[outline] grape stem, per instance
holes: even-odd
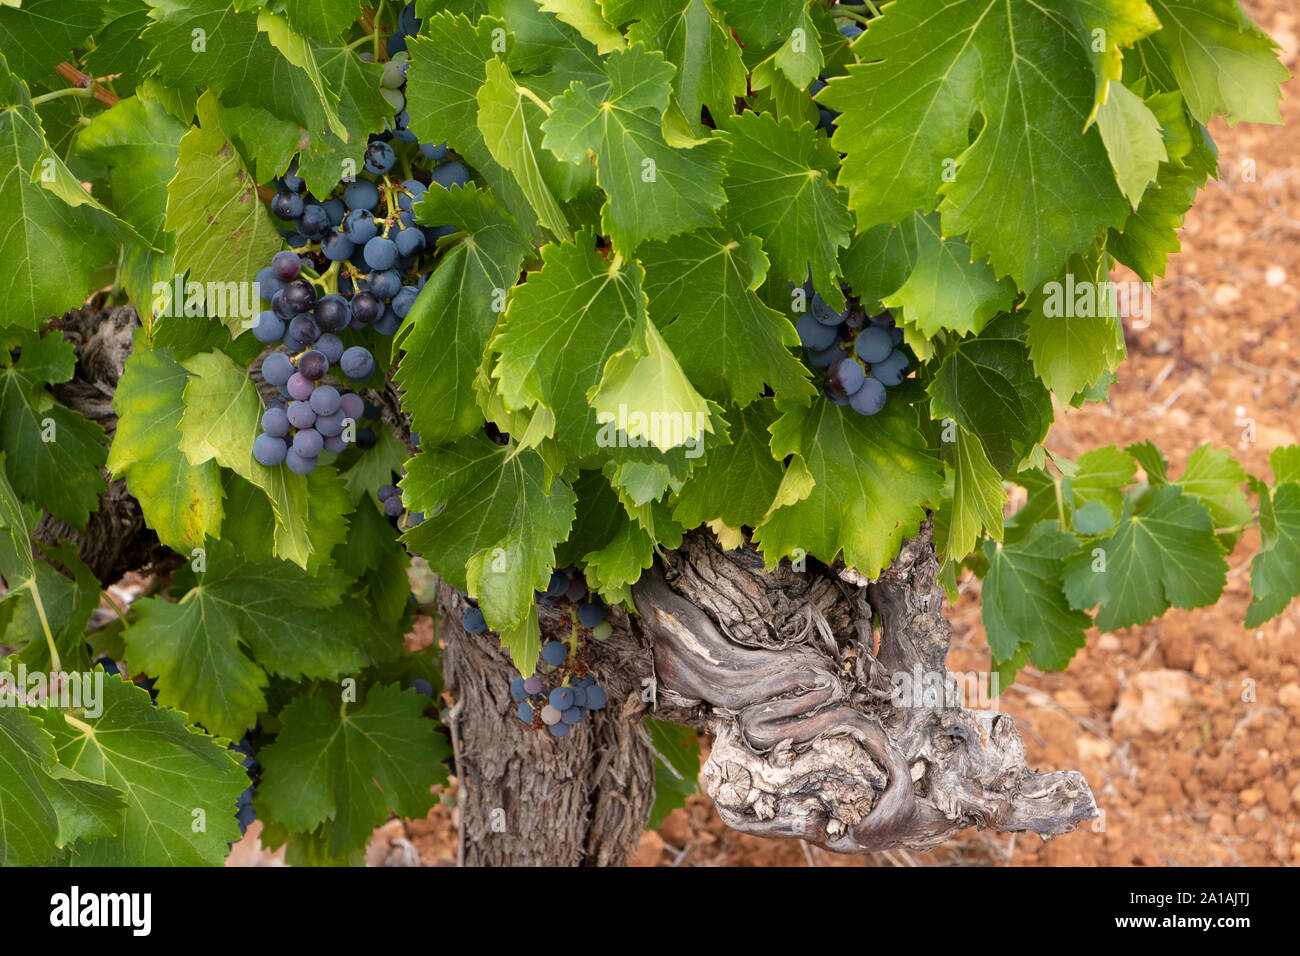
[[[547,116],[551,115],[552,110],[546,102],[541,99],[532,91],[528,88],[520,85],[516,85],[515,92],[527,98],[537,105]]]
[[[32,98],[31,103],[34,107],[60,98],[72,96],[90,100],[94,95],[93,89],[89,87],[69,87],[40,95]]]

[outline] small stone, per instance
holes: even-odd
[[[1251,806],[1263,799],[1264,795],[1260,789],[1251,787],[1241,791],[1238,796],[1245,805]]]
[[[1184,712],[1191,703],[1191,678],[1185,672],[1166,669],[1138,673],[1122,691],[1111,719],[1112,726],[1125,737],[1143,733],[1159,734],[1177,728],[1182,722]]]
[[[1277,287],[1282,285],[1286,279],[1286,270],[1280,266],[1272,266],[1266,271],[1265,278],[1266,283],[1271,287]]]
[[[1223,284],[1218,286],[1213,294],[1213,300],[1216,305],[1223,307],[1231,305],[1239,299],[1241,294],[1239,290],[1233,284]]]

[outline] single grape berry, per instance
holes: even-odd
[[[343,200],[350,211],[363,210],[372,212],[379,201],[380,195],[377,186],[371,181],[364,179],[358,179],[345,187]]]
[[[572,689],[567,687],[558,687],[551,691],[548,699],[551,706],[561,711],[567,710],[568,708],[573,706],[574,696]]]
[[[554,571],[552,574],[545,592],[549,597],[558,597],[564,595],[569,585],[569,581],[568,576],[559,571]]]
[[[444,188],[449,188],[453,186],[463,186],[469,183],[470,177],[467,168],[458,161],[450,161],[441,164],[432,171],[432,181]]]
[[[851,358],[845,358],[829,368],[828,373],[828,384],[833,384],[845,397],[854,394],[862,385],[865,379],[865,373],[861,365],[855,360]]]
[[[284,250],[275,254],[270,265],[276,277],[283,282],[290,282],[298,278],[301,272],[301,261],[298,255],[288,250]]]
[[[391,170],[395,162],[395,154],[393,150],[388,144],[381,141],[369,143],[365,152],[364,166],[367,171],[376,174],[383,174]]]
[[[294,368],[288,356],[280,352],[274,352],[266,357],[261,368],[263,378],[267,383],[277,387],[285,386],[289,379],[294,373]]]
[[[607,696],[605,691],[596,685],[586,688],[586,706],[588,710],[595,711],[601,710],[605,705],[607,701]]]
[[[603,604],[591,603],[584,603],[578,607],[578,617],[581,624],[586,627],[593,628],[604,621],[605,611]]]
[[[524,680],[524,690],[529,695],[533,695],[539,693],[542,688],[542,682],[539,676],[533,675]]]
[[[315,459],[323,449],[323,436],[313,428],[298,430],[293,440],[292,449],[304,458]]]
[[[302,215],[304,206],[303,199],[295,193],[285,192],[279,192],[271,201],[270,206],[272,213],[278,218],[285,221],[295,220]]]
[[[341,411],[337,410],[329,414],[318,414],[316,418],[315,427],[326,439],[326,448],[330,450],[341,451],[340,447],[332,447],[328,439],[340,436],[343,431],[343,415]]]
[[[886,402],[886,393],[883,385],[877,378],[867,378],[861,388],[850,398],[849,403],[853,409],[861,414],[870,416],[876,414],[883,409]]]
[[[562,716],[562,711],[548,704],[542,708],[541,714],[543,722],[549,725],[555,725],[560,723]]]
[[[344,261],[350,258],[355,250],[355,245],[349,238],[342,233],[331,231],[326,234],[322,240],[321,245],[322,252],[331,261]]]
[[[548,726],[548,731],[553,737],[560,738],[567,736],[571,730],[571,725],[565,723],[561,721]]]
[[[298,454],[294,449],[290,448],[286,454],[285,462],[289,469],[292,473],[304,475],[310,473],[316,466],[317,462],[317,458],[306,458]]]
[[[401,515],[404,509],[401,498],[397,496],[393,496],[383,502],[383,510],[386,516],[395,518]]]
[[[290,425],[285,408],[274,407],[268,409],[261,418],[261,426],[264,432],[270,436],[280,438],[288,434]]]
[[[570,581],[565,593],[568,598],[575,601],[579,601],[587,595],[587,589],[584,581],[580,578],[575,578]]]
[[[601,622],[593,628],[592,635],[594,639],[602,641],[607,639],[612,633],[612,626],[608,620]]]
[[[317,298],[314,286],[305,280],[299,279],[289,283],[284,293],[286,303],[294,312],[301,313],[309,312],[314,308]]]
[[[562,712],[562,723],[570,726],[575,725],[580,722],[585,718],[585,710],[580,706],[574,706]]]
[[[314,383],[320,380],[327,373],[329,366],[328,360],[322,352],[313,349],[303,353],[298,360],[298,371],[302,377]],[[307,394],[306,398],[310,399],[314,392]],[[315,408],[318,412],[322,409]],[[294,398],[300,398],[296,394]]]
[[[535,712],[533,707],[526,701],[521,701],[516,712],[520,720],[527,724],[531,724]]]
[[[351,299],[351,311],[353,319],[358,321],[364,325],[369,324],[379,318],[383,311],[383,305],[374,293],[362,290]]]
[[[510,687],[511,697],[517,701],[523,701],[528,696],[524,686],[525,680],[522,676],[518,676],[512,679]]]
[[[310,398],[311,393],[314,389],[314,383],[299,372],[295,372],[288,380],[287,387],[291,398],[304,403]]]
[[[256,340],[265,344],[270,344],[282,340],[286,327],[285,322],[271,310],[266,310],[259,314],[252,327],[253,335]]]
[[[286,411],[286,415],[289,422],[295,429],[305,429],[313,427],[317,417],[307,401],[295,401],[290,403]]]
[[[362,246],[371,238],[377,235],[378,227],[372,212],[368,209],[352,209],[345,215],[341,228],[341,234],[355,245]]]
[[[375,361],[372,355],[365,349],[359,346],[354,346],[345,350],[340,360],[339,367],[346,376],[354,381],[363,381],[369,378],[375,371]]]
[[[391,268],[395,262],[398,254],[397,245],[391,240],[382,236],[375,236],[364,245],[364,252],[367,263],[375,270],[385,270]]]
[[[336,335],[329,333],[324,333],[316,341],[315,348],[323,354],[332,365],[337,363],[341,357],[344,350],[344,346],[341,340]]]
[[[339,391],[332,386],[325,385],[316,387],[309,398],[309,403],[318,416],[332,414],[338,410],[341,398]],[[300,360],[300,369],[303,360],[313,353],[306,353]]]
[[[376,493],[381,502],[385,501],[389,498],[399,494],[398,489],[393,485],[387,484],[379,487]]]
[[[374,447],[377,441],[375,433],[369,428],[362,428],[357,430],[354,443],[360,450],[368,450]]]
[[[872,373],[883,385],[892,386],[900,384],[910,364],[906,355],[898,350],[893,350],[882,361],[872,365]]]
[[[319,338],[320,330],[310,315],[302,314],[295,317],[290,321],[285,335],[292,337],[295,342],[305,345],[313,344]]]
[[[365,404],[363,399],[355,393],[348,392],[341,395],[340,400],[340,410],[346,418],[358,421],[364,416]]]
[[[432,698],[434,690],[431,683],[421,678],[417,678],[412,680],[409,686],[419,694],[428,698]]]
[[[859,358],[870,364],[874,364],[884,361],[891,353],[893,346],[889,332],[883,328],[872,326],[862,330],[858,335],[855,342],[855,350]]]
[[[318,204],[307,204],[296,222],[299,233],[310,239],[317,239],[323,236],[329,228],[329,217],[327,211]]]
[[[568,649],[562,642],[556,641],[551,641],[542,647],[542,657],[545,663],[553,667],[557,667],[563,664],[567,660],[568,654]]]
[[[796,323],[796,330],[803,345],[810,350],[821,350],[829,348],[836,340],[836,330],[819,322],[809,313],[804,313]]]
[[[487,629],[487,625],[483,614],[481,610],[477,608],[469,608],[462,617],[462,626],[466,632],[473,635],[484,633]]]
[[[254,458],[262,465],[270,467],[281,464],[285,459],[288,448],[283,438],[266,434],[261,434],[254,440],[253,451]]]
[[[401,274],[395,269],[386,269],[381,271],[372,272],[370,279],[370,288],[374,295],[385,300],[391,299],[402,289]]]

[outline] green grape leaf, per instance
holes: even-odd
[[[1133,269],[1144,281],[1151,282],[1155,276],[1163,276],[1169,256],[1181,249],[1178,233],[1198,191],[1206,181],[1206,174],[1181,165],[1161,165],[1154,187],[1147,189],[1138,208],[1128,218],[1122,228],[1109,233],[1107,249],[1116,259]]]
[[[566,537],[573,520],[575,496],[565,481],[551,478],[536,452],[500,447],[480,433],[448,446],[422,451],[407,463],[407,476],[399,483],[408,509],[426,513],[426,520],[403,536],[411,550],[423,553],[436,573],[478,599],[489,625],[496,631],[519,623],[533,605],[535,590],[544,590],[549,580],[556,545]]]
[[[218,535],[223,515],[220,470],[214,460],[192,466],[179,447],[184,388],[190,376],[175,360],[170,349],[149,349],[142,330],[135,331],[133,349],[113,397],[113,407],[118,417],[117,429],[106,465],[113,474],[124,477],[133,496],[139,501],[147,524],[156,532],[163,543],[183,554],[202,545],[205,537]]]
[[[1147,474],[1147,480],[1151,485],[1156,487],[1168,483],[1168,463],[1163,453],[1150,439],[1126,447],[1125,451],[1132,456]]]
[[[1031,291],[1026,310],[1029,350],[1035,369],[1045,385],[1061,399],[1067,400],[1100,380],[1106,373],[1115,371],[1126,354],[1122,325],[1119,316],[1110,315],[1108,296],[1096,296],[1091,308],[1077,309],[1071,290],[1107,288],[1099,284],[1110,280],[1099,262],[1076,257],[1071,259],[1063,276]]]
[[[1103,632],[1140,624],[1163,614],[1171,605],[1183,608],[1201,607],[1216,602],[1225,587],[1228,566],[1214,532],[1210,512],[1202,503],[1173,484],[1155,490],[1145,509],[1137,513],[1127,500],[1116,531],[1095,545],[1102,551],[1103,565],[1095,552],[1084,551],[1067,561],[1064,583],[1071,606],[1079,610],[1100,605],[1095,622]]]
[[[361,0],[285,0],[284,11],[289,21],[299,33],[328,40],[337,37],[354,21],[361,15]]]
[[[997,276],[1010,274],[1021,288],[1031,289],[1052,275],[1067,258],[1086,249],[1102,226],[1120,226],[1127,208],[1098,130],[1085,131],[1097,92],[1088,53],[1091,27],[1104,25],[1105,17],[1092,7],[1074,23],[1031,6],[925,0],[896,0],[853,46],[860,63],[848,66],[848,77],[833,77],[817,101],[842,112],[831,144],[846,157],[839,182],[848,187],[859,229],[902,220],[916,210],[929,211],[939,194],[943,236],[967,235],[974,258],[988,258]],[[978,112],[984,124],[971,142],[971,122]]]
[[[697,227],[717,224],[715,210],[725,202],[720,161],[726,148],[719,140],[706,141],[687,149],[668,146],[660,127],[668,103],[674,69],[660,54],[638,45],[612,53],[605,62],[608,83],[597,86],[575,81],[566,93],[551,102],[552,113],[543,124],[544,146],[567,163],[585,163],[589,152],[596,156],[597,182],[608,198],[601,211],[602,231],[610,236],[616,249],[628,256],[644,238],[665,239]]]
[[[527,97],[504,62],[492,58],[485,63],[486,80],[476,97],[479,106],[477,123],[486,145],[495,160],[513,175],[536,213],[538,221],[559,239],[570,238],[571,230],[566,218],[547,184],[543,164],[556,164],[554,157],[540,150],[540,118],[542,106]]]
[[[1121,83],[1115,81],[1109,85],[1107,99],[1097,111],[1097,123],[1121,189],[1135,211],[1148,184],[1156,180],[1158,168],[1168,157],[1159,122],[1152,111],[1142,99]]]
[[[555,413],[554,436],[561,446],[583,456],[608,452],[599,446],[600,424],[587,396],[600,384],[607,360],[637,340],[646,322],[641,266],[616,255],[607,262],[594,249],[594,238],[589,230],[580,231],[574,243],[550,244],[542,249],[542,270],[530,274],[528,281],[512,290],[506,310],[504,324],[491,345],[499,356],[492,374],[508,408],[517,410],[541,404]]]
[[[7,626],[0,626],[5,642],[20,649],[8,658],[11,663],[21,662],[30,669],[48,672],[54,669],[49,647],[51,639],[60,657],[60,668],[66,671],[89,669],[90,661],[85,648],[87,626],[101,599],[100,584],[86,564],[80,558],[74,544],[63,540],[56,546],[41,544],[41,549],[48,559],[66,569],[66,574],[55,570],[51,563],[35,562],[32,577],[24,586],[20,579],[12,580],[13,588],[3,600],[13,603],[12,616]]]
[[[1231,126],[1240,121],[1280,124],[1279,85],[1288,79],[1288,71],[1276,58],[1277,45],[1253,23],[1236,0],[1150,0],[1162,27],[1138,47],[1144,55],[1148,48],[1167,64],[1197,121],[1207,124],[1215,114],[1222,114]]]
[[[696,447],[703,441],[705,433],[712,431],[711,415],[707,404],[688,380],[673,352],[652,322],[645,322],[643,339],[639,336],[627,347],[609,358],[600,382],[589,398],[600,423],[613,422],[632,440],[643,440],[663,452],[681,446]]]
[[[22,0],[21,9],[0,7],[0,49],[4,50],[12,69],[29,82],[47,83],[53,80],[52,70],[60,61],[71,59],[72,50],[83,45],[83,41],[100,26],[105,16],[106,6],[96,0]]]
[[[1288,480],[1277,485],[1272,491],[1260,494],[1260,520],[1261,546],[1251,563],[1251,583],[1252,597],[1245,616],[1245,627],[1255,628],[1281,613],[1300,592],[1300,483]]]
[[[788,318],[766,306],[756,293],[766,277],[768,264],[759,241],[754,235],[734,240],[721,231],[700,231],[666,241],[645,243],[637,252],[645,271],[644,288],[649,300],[649,312],[691,381],[710,400],[745,405],[762,393],[765,385],[770,385],[777,396],[805,402],[815,394],[805,369],[789,350],[800,343]]]
[[[1063,586],[1064,562],[1078,550],[1078,541],[1054,521],[1037,522],[1021,541],[1001,545],[986,539],[981,548],[990,566],[981,586],[982,617],[990,650],[995,661],[1013,661],[1023,647],[1029,650],[1014,667],[1012,674],[1028,660],[1041,670],[1063,670],[1084,642],[1091,620],[1087,613],[1069,607]]]
[[[824,59],[817,28],[806,6],[799,13],[791,27],[789,37],[778,49],[772,58],[774,64],[797,88],[806,89],[816,79],[824,63]]]
[[[646,719],[644,723],[656,754],[655,767],[655,801],[646,825],[647,829],[656,830],[671,810],[686,806],[686,798],[697,791],[697,780],[700,768],[700,745],[697,733],[692,728],[653,719]]]
[[[256,186],[231,144],[215,97],[208,92],[198,99],[199,127],[192,129],[181,139],[176,174],[167,187],[166,226],[175,233],[177,271],[188,272],[188,281],[203,284],[206,314],[220,319],[234,337],[239,335],[262,307],[254,300],[248,310],[232,306],[231,300],[246,298],[229,291],[238,282],[248,282],[282,247],[282,241],[257,195]]]
[[[1092,501],[1100,501],[1114,516],[1119,517],[1123,506],[1124,492],[1134,478],[1135,470],[1132,458],[1115,446],[1104,446],[1089,451],[1080,456],[1073,472],[1063,480],[1069,492],[1079,505]]]
[[[50,735],[43,730],[40,722],[24,707],[0,706],[0,765],[4,771],[0,776],[0,805],[5,809],[0,815],[0,866],[38,866],[48,863],[57,850],[54,835],[57,831],[57,815],[46,793],[48,769],[56,760]]]
[[[730,202],[726,212],[746,234],[760,235],[777,277],[801,284],[811,275],[818,290],[835,308],[843,308],[843,296],[839,289],[839,249],[848,245],[854,226],[841,194],[829,180],[838,160],[828,141],[817,134],[811,126],[749,111],[728,118],[722,133],[730,146],[725,162],[726,174],[723,184]]]
[[[1216,527],[1236,527],[1248,522],[1251,516],[1251,509],[1242,485],[1247,479],[1247,473],[1226,448],[1216,449],[1207,443],[1197,447],[1188,458],[1184,472],[1174,483],[1199,500],[1209,509]]]
[[[375,827],[387,820],[390,810],[405,818],[423,818],[437,801],[430,788],[448,781],[443,761],[450,757],[450,748],[433,721],[421,718],[427,700],[414,692],[392,687],[370,687],[363,705],[340,708],[338,702],[321,696],[297,697],[280,712],[282,728],[275,742],[258,752],[264,771],[255,804],[259,816],[298,832],[320,828],[330,855],[336,857],[364,847]]]
[[[778,416],[772,401],[762,400],[731,412],[731,443],[715,449],[709,456],[707,466],[694,475],[679,493],[673,517],[686,528],[694,528],[708,520],[719,519],[730,527],[757,526],[774,501],[783,476],[782,464],[772,455],[770,429]]]
[[[1022,399],[1011,379],[1020,375],[1025,358],[1024,345],[1012,339],[989,339],[977,337],[961,341],[948,352],[928,388],[931,399],[931,415],[938,420],[950,418],[961,428],[979,436],[993,462],[1004,472],[1013,464],[1015,446],[1029,435],[1031,430],[1031,410]]]
[[[942,488],[941,463],[928,452],[913,409],[900,401],[888,402],[881,413],[868,417],[819,397],[806,409],[782,407],[783,415],[772,427],[772,450],[775,457],[795,456],[773,507],[754,534],[770,566],[799,549],[829,563],[842,553],[846,563],[871,579],[892,560],[904,538],[915,534],[925,515],[925,504],[938,498]]]
[[[746,94],[746,71],[740,48],[707,0],[627,0],[621,3],[605,1],[603,5],[608,18],[617,24],[636,19],[627,32],[629,42],[642,42],[650,49],[658,49],[677,70],[672,80],[674,99],[694,133],[704,132],[700,120],[702,107],[719,120],[734,113],[734,99]]]
[[[717,6],[724,12],[726,21],[739,36],[742,42],[765,45],[788,33],[792,29],[806,5],[805,0],[717,0]]]
[[[180,425],[182,435],[179,447],[194,467],[212,459],[263,490],[275,511],[275,555],[312,571],[326,562],[333,547],[347,536],[347,515],[353,510],[346,488],[329,466],[319,466],[307,476],[291,474],[283,465],[268,469],[252,458],[252,445],[259,432],[263,405],[247,372],[221,352],[200,353],[181,363],[191,376],[183,394],[185,406]]]
[[[963,333],[978,332],[999,312],[1010,308],[1016,297],[1015,284],[1008,279],[998,280],[987,262],[973,262],[970,246],[961,239],[942,237],[938,215],[933,213],[925,216],[916,215],[900,228],[905,232],[912,230],[912,241],[905,246],[916,250],[906,278],[901,286],[882,297],[885,305],[903,310],[904,318],[927,337],[933,337],[942,329]]]
[[[881,224],[856,234],[847,249],[841,253],[841,272],[864,304],[881,302],[887,296],[897,291],[907,279],[917,258],[916,216],[907,218],[899,225]]]
[[[8,264],[0,293],[7,305],[4,322],[35,330],[49,317],[81,305],[96,265],[110,258],[116,245],[115,231],[107,228],[105,212],[87,202],[72,206],[51,189],[42,188],[42,173],[62,165],[49,151],[42,126],[23,81],[11,74],[4,56],[0,54],[0,145],[4,158],[0,166],[0,205],[14,213],[10,223],[0,236],[0,254]],[[8,44],[0,44],[5,51],[12,49]],[[12,15],[19,11],[0,11]]]
[[[624,47],[624,37],[606,21],[599,0],[537,0],[539,8],[545,12],[553,14],[561,21],[574,29],[585,39],[596,47],[599,53],[606,54]]]
[[[411,56],[406,89],[410,129],[425,143],[448,142],[469,164],[528,233],[537,232],[536,214],[511,173],[496,162],[478,126],[479,103],[476,96],[487,81],[486,63],[496,57],[494,30],[504,30],[505,22],[485,16],[474,26],[464,17],[443,13],[424,19],[419,37],[408,39],[407,46]]]
[[[1006,492],[997,469],[990,463],[979,438],[958,427],[955,431],[950,450],[946,444],[944,449],[950,457],[953,474],[953,493],[948,536],[945,555],[948,560],[959,562],[973,550],[984,532],[995,541],[1002,541],[1003,510],[1006,500]]]
[[[170,88],[204,90],[228,103],[262,107],[313,132],[321,133],[328,123],[337,123],[338,94],[319,77],[292,61],[296,58],[316,69],[308,59],[309,46],[265,11],[250,10],[250,4],[228,0],[150,0],[154,17],[143,36],[150,45],[150,61],[156,65],[158,77]],[[267,19],[263,30],[260,23],[264,13]]]
[[[56,331],[42,337],[32,332],[14,332],[10,343],[0,342],[0,445],[22,455],[21,460],[9,459],[9,476],[17,493],[77,528],[83,527],[107,486],[99,470],[105,463],[104,431],[97,423],[55,401],[45,387],[47,383],[61,383],[73,378],[76,358],[74,348]],[[22,348],[18,358],[5,365],[11,344]]]
[[[1269,453],[1269,464],[1274,476],[1275,483],[1279,485],[1286,482],[1300,481],[1300,445],[1278,446]]]
[[[445,190],[431,189],[414,210],[421,221],[452,225],[466,234],[463,240],[448,248],[415,303],[397,339],[403,353],[395,378],[403,393],[403,404],[423,442],[439,444],[469,435],[481,426],[483,415],[474,398],[473,384],[505,302],[505,294],[516,282],[521,264],[531,248],[526,235],[490,193],[469,185],[463,189]]]
[[[122,791],[127,802],[122,823],[114,839],[98,839],[74,846],[74,864],[80,866],[219,866],[227,855],[228,844],[241,838],[234,811],[237,798],[249,783],[236,755],[224,747],[222,742],[186,725],[181,713],[154,705],[146,691],[115,677],[103,680],[103,713],[72,721],[53,708],[43,713],[46,730],[53,735],[59,761],[84,779]]]
[[[127,658],[134,666],[158,678],[159,703],[180,709],[212,731],[235,739],[256,722],[257,714],[265,708],[266,671],[294,680],[305,677],[329,679],[356,670],[368,662],[363,650],[370,622],[343,599],[341,583],[335,575],[313,576],[286,562],[251,563],[226,541],[210,541],[199,572],[178,574],[179,583],[189,588],[176,604],[159,597],[144,598],[132,605],[138,620],[124,631]]]
[[[529,677],[535,673],[541,649],[541,633],[535,603],[523,619],[516,624],[502,628],[499,632],[500,641],[510,654],[512,662],[522,676]]]

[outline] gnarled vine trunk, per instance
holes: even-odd
[[[928,522],[876,581],[810,561],[805,571],[783,564],[769,573],[752,545],[724,553],[707,530],[691,533],[679,549],[657,560],[633,589],[638,616],[610,607],[611,637],[588,648],[592,669],[610,697],[608,705],[561,740],[525,727],[515,716],[508,685],[515,672],[507,653],[492,639],[466,635],[458,623],[467,605],[455,589],[439,585],[445,680],[455,703],[449,714],[460,784],[461,858],[468,865],[617,865],[634,853],[653,801],[653,749],[641,718],[649,715],[709,731],[715,741],[700,778],[725,822],[739,830],[769,836],[797,836],[840,853],[935,846],[969,825],[1054,836],[1097,814],[1090,789],[1075,770],[1039,774],[1026,767],[1024,746],[1010,716],[929,699],[897,699],[896,674],[942,684],[950,636]],[[79,349],[78,377],[55,390],[60,400],[114,429],[110,398],[129,348],[134,317],[127,308],[106,313],[71,313],[58,324]],[[143,524],[139,508],[120,482],[112,482],[86,534],[71,535],[91,569],[107,584],[128,571],[173,560]],[[570,626],[567,614],[541,607],[542,633],[560,636]],[[37,535],[44,541],[70,536],[47,518]],[[392,388],[382,395],[389,421],[401,424]]]

